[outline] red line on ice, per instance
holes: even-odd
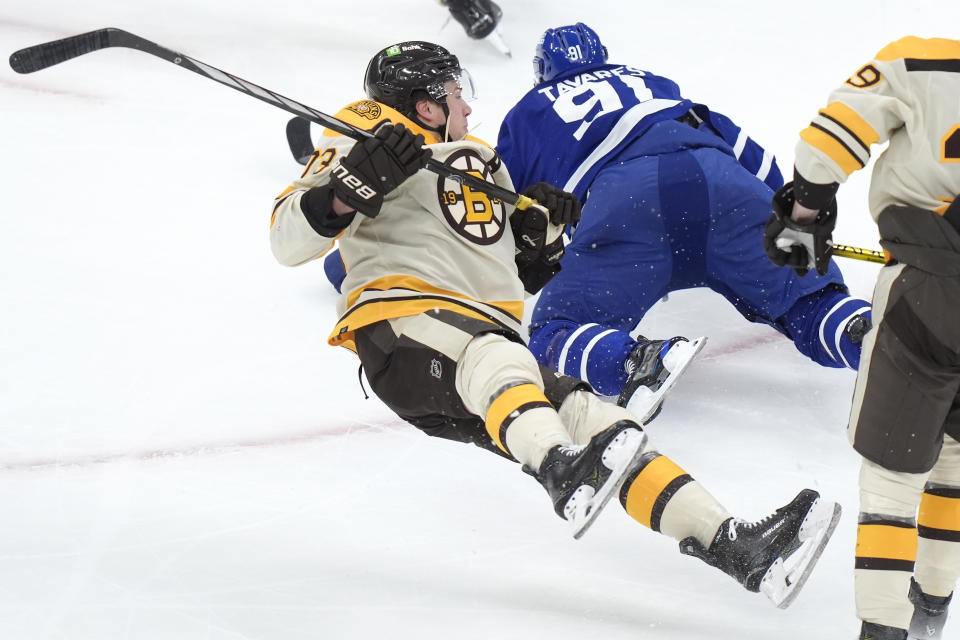
[[[61,29],[55,28],[45,25],[4,17],[0,17],[0,27],[23,29],[45,33],[49,33],[59,38],[63,38],[76,34],[66,32]]]
[[[357,433],[374,433],[397,428],[407,424],[397,419],[377,422],[344,424],[321,430],[264,438],[255,438],[247,440],[214,442],[167,449],[155,449],[136,452],[95,454],[66,457],[4,462],[0,460],[0,471],[26,471],[70,467],[85,467],[123,461],[144,461],[228,452],[246,449],[296,445],[320,441],[330,438]],[[786,338],[772,329],[770,332],[712,349],[709,344],[701,360],[713,360],[756,347],[773,343]]]
[[[775,343],[784,340],[788,340],[785,336],[771,329],[770,331],[757,336],[721,346],[712,350],[709,341],[702,355],[697,360],[713,360],[728,356],[738,352],[746,351],[752,348]]]
[[[86,100],[91,100],[102,101],[103,97],[71,90],[58,89],[42,86],[38,86],[24,82],[11,81],[7,79],[0,78],[0,86],[18,90],[28,91],[36,93],[79,98]]]
[[[250,439],[246,440],[213,442],[166,449],[157,449],[120,453],[89,454],[70,457],[46,458],[20,461],[0,462],[0,471],[28,471],[70,467],[85,467],[123,461],[147,461],[190,456],[214,454],[247,449],[286,446],[316,442],[331,438],[358,433],[375,433],[397,428],[407,424],[398,420],[377,422],[345,424],[326,429],[296,434],[288,434],[276,437]]]

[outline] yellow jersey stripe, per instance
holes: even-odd
[[[879,136],[875,129],[855,111],[844,103],[834,102],[819,112],[824,116],[831,119],[846,130],[869,152],[869,147],[879,141]]]
[[[426,129],[403,114],[385,104],[369,100],[360,100],[349,105],[335,114],[335,118],[360,129],[369,131],[374,129],[383,121],[388,120],[394,124],[402,123],[415,134],[423,134],[426,144],[434,144],[443,142],[437,132]],[[484,140],[468,134],[464,138],[464,140],[475,142],[491,148],[493,147]],[[323,137],[335,137],[344,135],[326,127],[323,131]]]
[[[417,298],[419,299],[381,300],[372,301],[349,311],[329,335],[328,342],[331,346],[346,346],[345,341],[352,341],[355,330],[382,320],[416,315],[435,309],[442,309],[451,311],[461,315],[497,324],[490,316],[483,314],[467,305],[437,298]]]
[[[831,159],[848,175],[861,168],[863,165],[857,155],[842,142],[824,130],[812,125],[800,132],[800,137],[809,145],[823,152]]]
[[[891,61],[903,58],[911,58],[928,60],[960,58],[960,41],[938,38],[925,39],[914,36],[907,36],[884,47],[874,59],[878,61]]]
[[[296,187],[289,186],[280,194],[275,198],[275,202],[271,216],[270,223],[270,228],[272,228],[275,222],[276,218],[276,213],[278,209],[283,202],[290,193],[294,191]]]
[[[349,293],[347,297],[347,308],[352,307],[364,292],[370,290],[378,290],[383,291],[395,289],[403,289],[421,293],[446,296],[458,298],[483,306],[491,306],[508,315],[519,322],[523,315],[523,301],[499,301],[487,303],[474,300],[457,292],[436,287],[425,281],[410,275],[401,275],[399,276],[386,276],[369,282]]]
[[[384,104],[370,100],[360,100],[345,107],[335,114],[334,118],[360,129],[367,131],[372,130],[383,121],[388,120],[394,124],[402,123],[415,134],[422,134],[427,144],[440,142],[437,134],[422,127],[403,114]],[[323,131],[323,137],[335,137],[343,135],[326,127]]]

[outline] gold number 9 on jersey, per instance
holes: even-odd
[[[846,80],[846,84],[860,89],[867,88],[876,84],[883,78],[878,69],[873,64],[867,64],[862,67],[852,76]]]

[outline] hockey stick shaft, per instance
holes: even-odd
[[[853,259],[881,264],[886,264],[886,259],[884,255],[881,251],[872,250],[846,245],[838,244],[834,244],[833,249],[833,255],[835,256]]]
[[[139,36],[117,28],[104,28],[93,31],[21,49],[10,56],[9,62],[14,71],[23,74],[35,72],[92,52],[107,48],[120,47],[134,49],[155,56],[284,110],[357,140],[369,138],[372,134],[305,105],[186,55],[166,48]],[[463,172],[431,158],[425,167],[430,171],[493,197],[501,199],[522,210],[538,203],[532,199]]]
[[[98,50],[115,47],[130,48],[155,56],[265,102],[354,139],[361,140],[372,136],[372,134],[303,104],[183,54],[166,48],[146,39],[118,28],[103,28],[97,30],[25,48],[15,52],[8,58],[11,69],[22,74],[32,73]],[[431,158],[426,168],[437,174],[504,201],[522,210],[537,204],[535,200],[465,173]],[[835,245],[833,254],[842,257],[880,263],[885,262],[881,252],[842,245]]]

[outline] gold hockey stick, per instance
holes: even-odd
[[[835,256],[881,264],[885,264],[886,259],[882,251],[866,249],[848,245],[840,244],[833,244],[833,255]]]

